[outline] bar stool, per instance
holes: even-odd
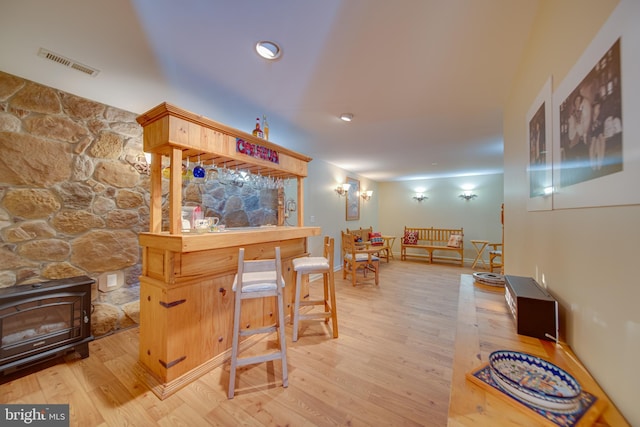
[[[235,303],[233,327],[233,334],[228,396],[229,400],[234,397],[236,368],[242,366],[280,359],[282,364],[283,387],[288,387],[285,330],[283,289],[285,285],[281,269],[280,247],[275,247],[275,259],[244,261],[244,248],[239,248],[238,271],[234,279],[232,288],[235,293]],[[278,323],[270,326],[248,329],[241,329],[240,325],[242,300],[268,297],[277,297]],[[240,336],[245,336],[275,332],[279,331],[279,351],[272,352],[250,357],[238,358],[239,340]]]
[[[332,323],[333,338],[338,338],[338,329],[336,305],[334,274],[334,239],[327,236],[324,236],[323,257],[304,257],[293,259],[293,267],[296,272],[296,286],[293,319],[293,342],[298,341],[299,320],[324,318],[326,324],[331,317]],[[303,283],[303,279],[308,280],[310,274],[319,274],[323,274],[324,294],[324,298],[314,300],[310,299],[305,301],[301,301],[301,290]],[[316,305],[324,305],[324,311],[313,311],[304,314],[300,313],[300,306],[314,306]]]

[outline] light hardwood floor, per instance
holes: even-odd
[[[321,321],[303,321],[299,341],[291,342],[291,326],[287,324],[287,348],[289,372],[289,388],[281,387],[280,361],[239,368],[234,399],[227,400],[229,365],[225,363],[166,399],[161,401],[140,381],[142,368],[138,364],[138,329],[133,328],[90,343],[90,357],[80,360],[68,360],[0,385],[0,403],[70,403],[71,426],[179,426],[236,425],[269,426],[279,425],[302,426],[348,425],[353,426],[446,426],[460,275],[473,272],[469,268],[413,261],[392,260],[381,267],[379,288],[372,284],[352,286],[339,272],[335,274],[340,337],[332,340],[327,326]],[[311,284],[313,292],[320,287],[320,280]]]

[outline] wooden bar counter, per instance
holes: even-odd
[[[147,378],[147,383],[157,396],[163,399],[200,376],[223,363],[228,357],[231,346],[234,302],[232,284],[236,272],[239,247],[244,247],[247,259],[273,258],[275,246],[280,246],[285,282],[285,298],[288,312],[292,305],[295,286],[295,277],[292,267],[292,259],[307,254],[306,237],[320,235],[319,227],[272,227],[219,233],[171,235],[163,234],[141,233],[140,242],[143,249],[143,270],[140,280],[140,337],[139,360],[151,373]],[[272,323],[275,318],[275,301],[249,300],[244,302],[242,325],[260,326]]]
[[[232,285],[237,270],[239,247],[245,248],[245,259],[274,258],[274,247],[280,247],[285,284],[285,297],[290,311],[296,283],[291,260],[308,254],[307,237],[320,236],[320,227],[304,227],[303,184],[310,158],[244,132],[164,102],[136,118],[143,127],[143,151],[151,154],[150,177],[150,225],[148,233],[140,233],[139,238],[142,254],[142,270],[140,278],[140,338],[139,357],[145,381],[156,395],[162,399],[221,364],[229,357],[232,339],[234,300]],[[277,225],[228,229],[224,232],[182,232],[183,191],[182,172],[184,165],[191,157],[206,165],[223,165],[227,168],[274,179],[293,179],[297,181],[297,226],[284,226],[284,188],[278,188]],[[276,301],[243,300],[241,327],[257,327],[274,324]],[[161,169],[169,171],[168,194],[165,200],[166,183]],[[162,166],[168,160],[168,167]]]
[[[471,275],[466,274],[461,276],[456,336],[448,420],[448,427],[473,426],[526,426],[557,425],[545,419],[514,400],[484,388],[466,378],[467,374],[474,371],[488,361],[489,353],[498,350],[508,350],[529,353],[542,358],[562,368],[572,375],[581,385],[583,390],[595,395],[598,399],[593,410],[582,417],[577,425],[622,426],[629,425],[621,414],[566,344],[560,344],[516,334],[513,318],[506,305],[504,297],[504,289],[475,283]]]

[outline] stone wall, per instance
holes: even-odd
[[[139,318],[139,279],[141,264],[138,232],[148,230],[149,210],[149,186],[148,167],[142,151],[142,129],[135,120],[136,114],[62,92],[0,71],[0,288],[30,284],[47,280],[86,275],[96,280],[92,296],[92,329],[95,337],[138,324]],[[215,180],[198,182],[194,180],[183,185],[185,204],[200,204],[208,216],[217,216],[229,226],[276,224],[278,192],[221,184]]]
[[[92,327],[95,337],[138,323],[140,256],[137,233],[148,228],[148,178],[139,160],[142,153],[142,130],[135,120],[136,114],[88,100],[0,72],[0,287],[16,286],[86,274],[97,281],[92,296]],[[120,280],[106,292],[99,291],[98,284],[104,282],[107,274],[115,274]]]

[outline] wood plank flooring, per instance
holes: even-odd
[[[291,326],[287,324],[287,348],[289,372],[289,388],[281,387],[280,361],[238,368],[235,399],[227,400],[229,365],[225,363],[166,399],[160,401],[141,380],[142,369],[138,362],[138,328],[129,329],[90,343],[90,358],[63,361],[0,384],[0,403],[70,403],[71,426],[190,426],[334,426],[446,426],[447,420],[460,276],[473,272],[469,268],[413,261],[393,261],[381,264],[380,287],[370,283],[354,286],[339,273],[335,274],[340,337],[332,340],[328,325],[320,321],[303,321],[299,341],[291,342]],[[321,281],[311,283],[312,293],[320,290]],[[250,350],[271,345],[271,340],[265,340]]]

